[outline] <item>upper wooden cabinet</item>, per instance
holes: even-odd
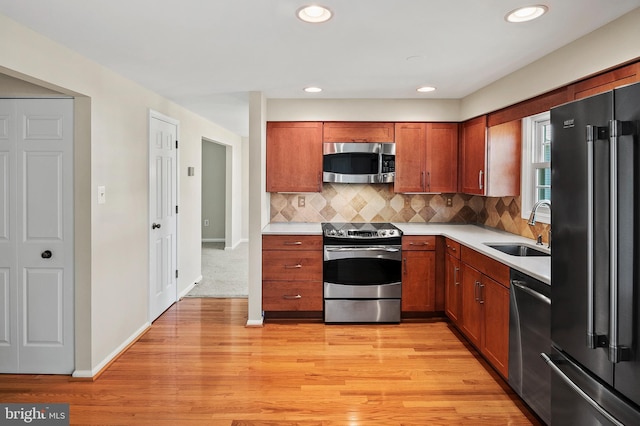
[[[394,123],[386,122],[325,122],[324,127],[323,142],[394,142]]]
[[[460,147],[460,192],[494,197],[509,196],[516,196],[520,194],[521,155],[521,120],[515,120],[487,128],[486,126],[487,120],[485,115],[463,123]]]
[[[394,186],[395,192],[457,192],[458,138],[458,123],[395,123],[396,147],[396,176]]]
[[[266,149],[266,192],[322,192],[322,144],[323,122],[267,122]]]
[[[592,77],[576,83],[569,86],[568,90],[570,99],[575,100],[584,98],[590,96],[608,91],[620,86],[633,83],[640,81],[640,63],[635,63]]]
[[[485,195],[486,157],[487,150],[486,135],[486,116],[481,116],[474,119],[462,123],[461,128],[460,159],[460,191],[464,193],[471,194]]]

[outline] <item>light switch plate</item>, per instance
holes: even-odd
[[[106,187],[104,186],[98,186],[98,204],[105,204],[106,202]]]

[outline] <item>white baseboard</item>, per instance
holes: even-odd
[[[202,282],[203,276],[201,275],[194,280],[192,282],[189,286],[178,295],[178,300],[179,300],[186,296],[201,280]]]
[[[225,247],[225,250],[233,250],[237,248],[240,244],[244,243],[248,243],[248,239],[240,239],[235,245],[231,247]]]
[[[202,238],[201,242],[220,242],[224,243],[225,242],[225,238]]]
[[[83,378],[92,378],[102,371],[111,361],[122,353],[129,345],[140,337],[152,325],[148,322],[147,322],[130,336],[130,337],[119,346],[106,357],[96,366],[91,369],[93,370],[76,370],[72,373],[72,377]]]
[[[263,327],[264,319],[259,319],[261,320],[247,320],[246,327]]]

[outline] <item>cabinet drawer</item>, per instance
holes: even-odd
[[[322,281],[322,251],[307,251],[303,250],[297,251],[275,250],[273,251],[263,251],[263,264],[262,266],[263,280],[283,280],[287,281],[291,280],[312,281]]]
[[[460,243],[454,241],[447,238],[448,239],[445,239],[446,248],[446,252],[454,257],[458,259],[460,259],[460,252],[461,248]]]
[[[263,281],[263,310],[268,311],[323,311],[323,289],[321,281],[302,282],[298,281]]]
[[[317,250],[321,253],[323,246],[322,236],[316,235],[264,235],[262,238],[262,244],[263,250]]]
[[[402,241],[402,250],[406,250],[411,251],[418,250],[422,251],[429,250],[436,250],[436,236],[403,236]]]
[[[471,266],[506,287],[510,287],[510,272],[508,266],[499,262],[465,246],[461,246],[461,261]]]

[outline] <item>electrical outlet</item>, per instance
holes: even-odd
[[[298,207],[305,207],[305,203],[306,201],[304,196],[298,196]]]
[[[207,219],[204,220],[204,225],[205,227],[209,226],[209,220]]]
[[[452,207],[452,198],[450,197],[449,196],[446,200],[446,206],[448,207]]]

